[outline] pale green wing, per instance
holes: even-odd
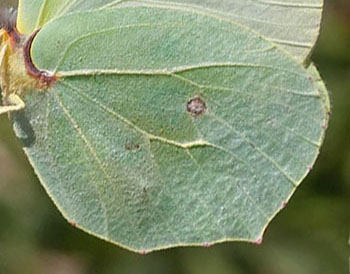
[[[28,35],[32,33],[36,29],[40,28],[49,21],[70,12],[80,12],[80,11],[103,7],[113,1],[109,0],[43,0],[19,0],[18,14],[17,25],[19,30],[23,33]]]
[[[26,110],[14,116],[16,132],[25,144],[25,150],[43,185],[65,217],[75,225],[95,235],[133,250],[147,251],[181,245],[202,245],[231,240],[261,241],[263,231],[274,215],[282,208],[314,163],[323,138],[327,115],[324,101],[312,76],[300,65],[278,48],[255,33],[232,23],[196,12],[173,8],[139,7],[125,7],[113,9],[85,12],[64,16],[45,25],[34,40],[32,52],[34,62],[39,68],[57,73],[59,80],[46,92],[34,92],[25,96]]]
[[[69,3],[71,1],[65,0],[56,0],[52,1],[42,0],[19,0],[18,11],[17,23],[17,27],[21,33],[29,35],[35,30],[43,25],[47,21],[52,17],[55,17],[59,10]]]
[[[134,3],[151,3],[155,5],[168,4],[166,5],[181,7],[188,9],[195,9],[202,8],[203,12],[209,12],[214,14],[219,18],[230,20],[245,26],[268,39],[268,40],[277,44],[284,50],[288,52],[300,63],[304,62],[310,54],[318,37],[323,7],[323,0],[247,0],[135,0]],[[125,4],[126,1],[120,1],[116,0],[114,5]]]
[[[233,21],[253,30],[275,43],[288,52],[300,62],[304,61],[310,53],[316,41],[319,31],[323,5],[323,0],[284,0],[280,1],[268,0],[160,0],[156,1],[152,0],[97,0],[93,1],[79,0],[20,0],[18,23],[21,31],[27,34],[31,33],[34,29],[42,26],[51,19],[60,16],[65,13],[72,12],[79,12],[85,10],[99,8],[106,8],[127,5],[141,5],[144,3],[152,4],[156,6],[165,5],[173,7],[181,7],[188,10],[196,10],[200,9],[204,12],[208,12],[214,14],[219,18]]]

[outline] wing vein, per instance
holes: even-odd
[[[75,120],[71,115],[68,110],[64,105],[62,101],[58,96],[59,95],[55,94],[55,98],[66,117],[66,119],[70,122],[77,134],[81,139],[92,156],[97,164],[98,164],[99,169],[103,172],[104,176],[109,180],[111,179],[107,172],[106,171],[102,163],[94,149],[80,128]],[[93,184],[99,197],[99,201],[104,212],[105,228],[106,237],[110,236],[109,235],[109,222],[108,211],[104,201],[102,197],[103,196],[101,192],[97,186]]]

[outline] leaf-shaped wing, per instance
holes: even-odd
[[[49,21],[49,20],[70,12],[79,12],[98,8],[103,9],[120,6],[151,4],[155,6],[165,5],[190,10],[201,10],[208,13],[214,14],[219,18],[233,21],[245,26],[264,36],[269,40],[277,44],[282,48],[287,51],[300,62],[305,61],[316,41],[319,31],[323,4],[323,0],[305,0],[301,1],[291,0],[278,1],[272,0],[168,0],[97,0],[93,1],[79,0],[57,0],[53,1],[47,0],[20,0],[18,25],[20,30],[24,33],[29,34]]]
[[[202,13],[169,7],[135,6],[84,12],[63,16],[44,26],[35,39],[32,48],[33,61],[38,68],[54,72],[60,77],[48,91],[26,94],[25,99],[27,106],[25,112],[15,115],[15,129],[26,145],[25,150],[44,186],[66,218],[80,227],[105,239],[135,250],[153,250],[172,246],[211,243],[228,240],[259,241],[267,224],[288,199],[314,163],[324,134],[322,126],[327,119],[323,97],[305,69],[273,44],[243,27]]]
[[[206,11],[213,13],[220,18],[231,20],[245,26],[277,44],[300,62],[305,61],[314,45],[318,36],[319,31],[323,5],[323,0],[305,0],[301,1],[291,0],[213,0],[161,0],[157,1],[151,0],[140,0],[139,3],[158,3],[163,2],[169,5],[185,6],[182,4],[187,4],[187,8],[192,8],[197,9],[201,7]]]
[[[116,1],[108,0],[96,0],[92,1],[80,0],[19,0],[19,8],[17,24],[19,30],[23,33],[29,35],[35,30],[42,27],[49,21],[68,13],[76,12],[80,12],[86,10],[90,10],[104,7],[108,4]]]

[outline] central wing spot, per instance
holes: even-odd
[[[188,102],[186,106],[187,112],[193,116],[197,117],[198,116],[203,114],[207,111],[207,107],[206,104],[203,99],[199,98],[200,97],[195,97]]]

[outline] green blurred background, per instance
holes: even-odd
[[[326,7],[319,40],[312,58],[316,64],[330,92],[332,104],[332,114],[325,142],[315,168],[299,188],[289,204],[271,223],[265,235],[263,244],[259,246],[245,243],[231,243],[221,244],[208,248],[179,248],[153,253],[146,256],[137,255],[92,237],[72,227],[65,221],[44,191],[22,151],[20,143],[16,138],[6,115],[0,116],[0,274],[60,274],[159,273],[175,273],[204,274],[208,273],[231,274],[338,274],[349,273],[350,190],[350,0],[326,0]],[[0,6],[17,5],[15,0],[0,0]]]

